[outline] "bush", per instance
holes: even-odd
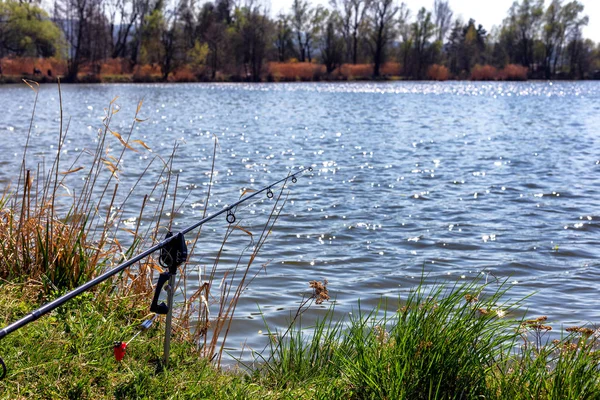
[[[291,63],[272,62],[268,64],[268,74],[272,75],[276,81],[311,81],[325,73],[325,68],[323,65],[304,62],[304,63],[297,62],[295,63]]]
[[[442,65],[436,64],[432,65],[428,68],[428,70],[427,75],[429,79],[437,81],[445,81],[449,79],[449,72],[448,68]]]
[[[490,65],[483,65],[476,64],[471,73],[470,79],[477,81],[487,81],[498,80],[499,78],[498,70],[494,67]]]
[[[107,59],[102,62],[100,68],[102,75],[121,75],[131,73],[130,63],[127,59],[119,58],[110,58],[112,59]]]
[[[520,65],[513,64],[509,64],[500,72],[500,76],[502,80],[524,81],[528,79],[528,68]]]
[[[343,64],[339,70],[340,74],[344,76],[347,80],[359,79],[361,80],[366,79],[370,79],[373,75],[373,64]]]
[[[169,75],[168,80],[170,82],[197,82],[196,74],[192,71],[191,67],[186,65],[177,69]]]
[[[381,66],[380,71],[381,75],[388,76],[400,76],[402,71],[402,68],[400,63],[394,62],[386,62]]]
[[[122,74],[113,75],[107,74],[103,74],[101,77],[101,81],[104,83],[133,83],[133,76],[130,74],[126,74],[120,75]]]
[[[34,69],[38,69],[42,73],[37,76],[44,77],[51,76],[47,73],[50,72],[53,77],[64,75],[66,71],[66,62],[55,58],[15,57],[14,57],[0,59],[0,64],[2,67],[2,74],[7,75],[19,76],[26,75],[34,75]]]
[[[159,67],[154,65],[145,64],[143,65],[136,65],[133,72],[133,80],[136,82],[154,82],[162,80],[162,75]]]

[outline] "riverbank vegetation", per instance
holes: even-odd
[[[521,0],[514,2],[500,26],[484,27],[472,19],[465,21],[455,17],[449,1],[435,0],[433,9],[412,10],[394,0],[338,0],[329,7],[311,5],[308,0],[295,0],[290,10],[272,17],[266,8],[254,2],[235,3],[229,0],[216,0],[198,4],[185,0],[170,3],[152,0],[62,0],[47,4],[10,1],[0,2],[0,82],[15,82],[24,77],[44,82],[56,80],[59,75],[67,82],[244,81],[301,81],[375,79],[432,79],[512,80],[539,79],[600,79],[600,45],[582,36],[582,28],[590,22],[578,1]]]
[[[9,369],[6,378],[0,382],[0,398],[63,398],[67,399],[126,398],[237,398],[260,399],[301,398],[357,399],[374,398],[427,399],[484,397],[491,399],[569,399],[596,398],[600,392],[598,331],[584,327],[570,327],[558,339],[550,340],[550,326],[544,316],[528,320],[517,318],[516,305],[501,301],[508,294],[503,287],[472,284],[455,286],[419,286],[374,310],[362,310],[359,303],[347,320],[336,320],[331,313],[312,326],[302,326],[301,317],[289,331],[270,332],[270,347],[254,357],[254,361],[219,369],[206,358],[184,330],[177,328],[172,343],[169,369],[161,369],[163,322],[131,340],[122,361],[116,361],[113,355],[113,341],[130,341],[138,330],[138,326],[147,316],[148,297],[112,295],[99,301],[98,292],[86,293],[43,318],[0,341],[0,352]],[[0,320],[3,326],[41,304],[40,287],[32,283],[14,284],[3,281],[0,305],[6,311]]]

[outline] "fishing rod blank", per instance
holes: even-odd
[[[273,197],[272,188],[277,185],[290,179],[293,183],[297,183],[297,176],[307,171],[312,171],[312,167],[304,168],[238,200],[232,204],[186,228],[175,234],[168,232],[165,239],[129,260],[104,273],[58,298],[46,304],[4,328],[0,332],[0,339],[34,321],[82,293],[101,283],[157,251],[161,249],[161,255],[159,259],[160,264],[168,268],[168,272],[163,273],[159,279],[151,307],[151,311],[161,314],[167,314],[167,322],[170,322],[169,314],[172,310],[172,301],[174,282],[177,266],[184,262],[187,258],[184,235],[221,215],[226,213],[226,221],[231,224],[236,220],[233,210],[236,206],[253,198],[261,193],[266,192],[269,198]],[[165,282],[170,281],[168,293],[168,304],[157,304],[158,296]],[[0,366],[3,370],[0,379],[4,378],[6,371],[4,363],[0,357]],[[165,358],[168,358],[168,343],[167,334],[165,338]]]

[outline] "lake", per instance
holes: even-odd
[[[454,282],[478,278],[494,282],[507,280],[515,286],[509,293],[512,298],[533,294],[524,304],[530,315],[546,315],[553,326],[600,322],[600,109],[600,82],[475,83],[471,82],[422,83],[418,82],[349,83],[63,85],[63,113],[70,119],[69,136],[65,146],[65,161],[95,141],[105,109],[116,95],[121,109],[113,124],[124,134],[133,118],[139,99],[145,100],[139,117],[147,120],[137,126],[131,138],[142,140],[158,154],[168,155],[175,141],[181,144],[174,162],[182,187],[193,189],[175,220],[180,228],[198,220],[209,178],[215,134],[219,142],[210,212],[216,212],[239,198],[242,188],[259,188],[305,166],[315,169],[290,187],[289,197],[274,233],[261,252],[256,266],[269,263],[244,293],[227,344],[235,356],[243,344],[260,351],[265,343],[265,322],[273,329],[283,329],[304,295],[311,294],[308,281],[326,279],[339,316],[354,311],[360,298],[362,308],[371,309],[383,298],[401,299],[426,273],[428,282]],[[24,85],[0,87],[0,137],[3,142],[0,157],[0,190],[17,174],[31,114],[34,93]],[[33,132],[31,160],[49,159],[56,149],[59,111],[57,86],[41,86]],[[203,268],[210,265],[227,226],[224,219],[212,222],[202,234],[200,252],[191,262]],[[259,234],[271,204],[264,195],[258,201],[240,208],[235,215],[244,227]],[[120,185],[131,185],[142,170],[141,153],[125,163]],[[327,303],[306,312],[306,322],[324,313]],[[142,189],[134,191],[132,215],[145,193]],[[232,249],[222,268],[235,261],[236,249]],[[198,286],[198,276],[190,276],[191,289]],[[239,242],[247,244],[241,231]]]

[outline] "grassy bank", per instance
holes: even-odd
[[[342,399],[427,399],[438,398],[537,399],[591,399],[600,397],[599,355],[596,331],[588,328],[569,328],[562,339],[549,340],[549,327],[544,317],[516,321],[514,311],[517,304],[500,302],[507,295],[502,288],[467,284],[459,287],[419,287],[396,303],[365,311],[358,305],[347,320],[336,320],[331,315],[304,330],[299,319],[288,332],[272,332],[271,346],[265,353],[257,355],[253,370],[218,369],[209,363],[184,331],[177,329],[172,343],[171,364],[165,371],[158,368],[162,350],[163,320],[130,342],[124,359],[119,363],[113,356],[112,344],[116,341],[129,341],[138,330],[138,324],[146,318],[148,301],[138,296],[129,297],[113,296],[103,301],[88,293],[0,341],[0,353],[9,368],[8,376],[0,383],[1,397],[6,399],[23,398],[155,398]],[[0,320],[3,325],[29,311],[43,300],[35,286],[2,283],[0,305],[6,311]]]
[[[220,373],[198,354],[194,345],[176,334],[171,347],[171,361],[173,368],[158,372],[159,360],[162,355],[162,324],[142,333],[128,344],[125,357],[120,363],[113,357],[113,341],[129,341],[138,330],[138,326],[147,315],[149,302],[137,299],[114,296],[107,300],[98,302],[96,296],[88,293],[68,303],[48,316],[8,336],[0,342],[0,353],[9,369],[7,376],[0,384],[0,398],[5,399],[28,398],[66,399],[129,398],[246,398],[262,392],[259,387],[247,384],[241,374],[234,372]],[[1,288],[0,307],[8,312],[2,315],[2,325],[19,317],[40,303],[35,296],[40,291],[34,286],[3,284]]]

